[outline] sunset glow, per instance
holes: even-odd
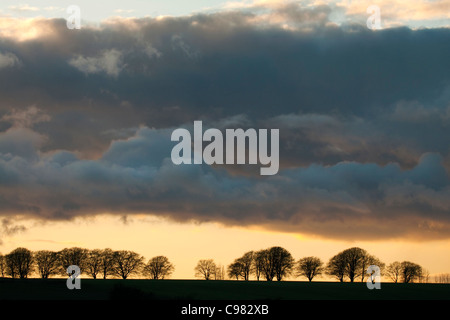
[[[157,255],[167,256],[176,268],[171,279],[195,279],[194,268],[200,259],[212,259],[225,268],[246,252],[276,246],[286,248],[296,260],[315,255],[325,263],[337,253],[351,247],[361,247],[388,265],[395,261],[413,261],[427,270],[431,277],[450,271],[450,0],[427,1],[171,1],[111,1],[101,6],[82,0],[74,4],[81,8],[81,28],[68,29],[66,7],[74,3],[48,0],[19,5],[14,1],[1,1],[0,18],[0,253],[4,255],[17,248],[57,251],[72,247],[136,251],[148,260]],[[216,133],[238,128],[277,133],[278,138],[246,148],[255,163],[231,161],[243,154],[234,155],[224,164],[207,161],[191,162],[198,154],[196,143],[203,139],[203,149],[212,138],[192,133],[199,122]],[[193,150],[187,162],[177,161],[170,155],[176,143],[170,136],[176,131],[191,134]],[[373,31],[366,25],[369,5],[379,6],[381,25]],[[274,168],[268,175],[262,175],[261,146],[272,152]],[[214,148],[225,156],[232,149]],[[317,280],[337,280],[325,275]],[[292,275],[291,280],[306,280]]]

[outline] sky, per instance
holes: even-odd
[[[29,1],[22,3],[4,0],[0,6],[0,217],[0,253],[6,253],[19,246],[35,250],[46,249],[57,250],[72,246],[136,250],[147,258],[164,254],[177,266],[173,278],[193,278],[197,260],[210,258],[225,266],[246,252],[279,245],[289,250],[296,260],[312,254],[326,261],[341,250],[355,246],[363,247],[386,263],[409,260],[420,264],[432,274],[450,272],[450,58],[450,1],[213,1],[106,1],[100,6],[87,1]],[[273,176],[259,176],[259,165],[175,165],[171,160],[171,133],[178,128],[192,129],[194,121],[201,120],[205,128],[229,129],[278,128],[280,170]],[[81,9],[81,29],[68,29],[66,7],[75,4]],[[375,30],[367,28],[371,4],[380,8],[380,26]]]

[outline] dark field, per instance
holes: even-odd
[[[305,282],[285,281],[281,282],[233,281],[176,280],[144,280],[130,279],[126,280],[112,279],[105,280],[81,279],[81,290],[67,290],[65,279],[27,279],[23,280],[15,279],[0,279],[0,300],[108,300],[121,299],[138,300],[142,299],[161,300],[315,300],[336,300],[340,299],[351,300],[359,299],[366,300],[382,299],[387,300],[450,300],[450,284],[404,284],[382,283],[380,290],[369,290],[365,283]]]

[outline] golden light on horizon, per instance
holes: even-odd
[[[182,295],[182,283],[208,287],[211,281],[127,281],[131,278],[197,279],[199,260],[213,260],[202,280],[224,269],[226,280],[253,280],[261,274],[264,282],[214,281],[213,286],[235,286],[241,298],[261,297],[262,286],[271,291],[271,299],[312,297],[308,288],[324,286],[345,288],[333,296],[337,298],[355,284],[317,283],[308,287],[312,267],[325,267],[316,282],[364,280],[364,272],[372,263],[381,266],[381,282],[391,282],[384,266],[397,266],[403,282],[422,282],[408,286],[385,284],[396,289],[385,297],[403,297],[401,287],[418,288],[417,296],[448,296],[448,284],[428,285],[423,282],[449,282],[450,274],[450,153],[449,144],[450,58],[450,0],[336,0],[252,0],[202,3],[177,0],[173,3],[135,0],[98,3],[82,0],[77,3],[16,4],[13,0],[4,0],[0,6],[0,272],[0,298],[27,299],[32,290],[16,290],[18,283],[39,284],[37,294],[41,295],[42,284],[60,280],[14,280],[32,277],[64,277],[72,268],[121,280],[84,282],[106,288],[104,298],[131,297],[127,288],[119,288],[124,281],[146,287],[135,291],[137,297],[163,298],[163,292],[152,284],[167,286],[178,297],[198,297],[189,287]],[[86,297],[97,297],[96,291],[82,290]],[[273,280],[299,281],[279,284]],[[227,290],[215,290],[217,298]],[[319,292],[326,300],[329,293]]]
[[[450,255],[441,255],[450,248],[450,240],[415,242],[401,240],[391,241],[348,241],[318,238],[297,234],[277,232],[255,228],[228,227],[215,223],[177,223],[153,216],[143,215],[127,215],[127,218],[105,214],[87,218],[77,218],[72,221],[47,221],[43,223],[38,220],[21,220],[21,224],[26,226],[26,230],[17,234],[3,237],[0,247],[0,253],[5,254],[18,247],[25,247],[32,251],[43,250],[57,251],[69,247],[81,247],[89,249],[99,249],[110,248],[114,250],[132,250],[144,256],[146,262],[151,258],[158,255],[165,255],[176,267],[171,279],[194,279],[194,268],[199,259],[213,259],[216,263],[225,267],[247,251],[264,249],[273,246],[282,246],[291,252],[296,261],[305,256],[317,256],[325,263],[334,255],[347,248],[357,246],[380,258],[386,265],[392,262],[408,260],[420,264],[432,274],[448,273],[450,269]],[[305,280],[300,278],[292,278],[292,280]]]

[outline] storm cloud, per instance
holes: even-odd
[[[448,238],[450,234],[450,72],[450,29],[397,27],[374,31],[359,23],[334,24],[330,18],[337,8],[330,6],[304,7],[293,3],[269,8],[262,7],[177,17],[110,20],[99,26],[85,26],[79,30],[68,30],[63,19],[34,20],[35,36],[20,40],[3,33],[0,42],[0,216],[24,215],[43,219],[69,220],[74,217],[108,213],[124,216],[132,212],[163,216],[177,221],[215,221],[230,225],[256,225],[275,230],[313,234],[325,237],[352,239],[380,239],[402,237],[426,239]],[[280,130],[280,173],[271,177],[261,177],[249,166],[174,165],[169,156],[174,143],[170,139],[171,132],[178,127],[191,128],[194,120],[203,120],[206,125],[217,128],[276,128]]]

